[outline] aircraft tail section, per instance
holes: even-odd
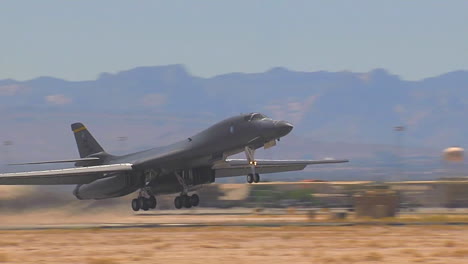
[[[71,125],[71,128],[74,134],[79,153],[81,158],[85,158],[93,154],[99,153],[100,152],[104,152],[103,148],[102,148],[96,140],[82,123],[75,123]]]

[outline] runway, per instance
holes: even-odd
[[[94,210],[77,212],[60,209],[51,209],[27,212],[3,213],[0,217],[0,230],[48,230],[57,229],[64,230],[97,229],[149,229],[203,227],[331,227],[354,226],[429,226],[434,225],[457,226],[468,226],[468,217],[462,212],[458,215],[428,216],[424,214],[402,215],[398,218],[386,219],[357,219],[351,215],[344,219],[333,219],[331,212],[317,213],[311,218],[306,211],[299,210],[290,212],[283,209],[267,209],[259,211],[245,208],[223,209],[211,209],[201,208],[187,211],[165,210],[152,211],[135,213],[127,210]]]
[[[260,222],[225,223],[170,223],[109,223],[69,224],[47,224],[11,225],[0,225],[0,231],[14,230],[18,231],[23,230],[63,230],[104,229],[138,229],[161,228],[192,228],[215,227],[334,227],[357,226],[468,226],[468,222],[391,222],[379,221],[357,222],[268,222],[270,221]]]

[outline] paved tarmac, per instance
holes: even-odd
[[[47,211],[14,213],[1,215],[0,230],[37,230],[60,229],[64,230],[83,229],[121,229],[140,228],[195,227],[269,227],[292,226],[312,227],[317,226],[351,226],[374,225],[400,226],[433,225],[468,225],[467,220],[454,218],[450,222],[446,222],[442,219],[430,221],[417,222],[417,220],[409,221],[395,219],[388,221],[377,220],[361,221],[352,218],[335,221],[328,219],[329,213],[318,214],[312,222],[307,215],[308,210],[296,210],[290,215],[286,209],[276,209],[256,210],[244,208],[220,209],[199,208],[195,210],[160,210],[136,213],[125,210],[120,212],[106,211],[74,213],[65,213],[59,210]],[[451,210],[442,213],[438,210],[428,210],[416,213],[416,215],[436,212],[446,216],[451,214],[466,213],[466,210],[459,211]]]
[[[59,224],[27,225],[14,225],[0,226],[0,230],[51,230],[55,229],[66,230],[93,229],[119,229],[142,228],[169,228],[206,227],[282,227],[286,226],[307,227],[327,227],[350,226],[422,226],[439,226],[443,225],[450,226],[467,226],[468,222],[243,222],[241,223],[108,223],[86,224]]]

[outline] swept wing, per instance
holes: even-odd
[[[82,167],[64,169],[36,171],[0,174],[0,185],[54,185],[77,184],[85,184],[104,177],[115,172],[123,172],[132,170],[132,164],[128,163],[121,164],[118,164]]]
[[[308,165],[323,164],[340,163],[344,163],[349,161],[347,160],[325,159],[323,160],[256,160],[255,169],[257,173],[262,174],[281,172],[302,170]],[[216,164],[212,167],[216,170],[216,177],[226,177],[239,176],[246,175],[251,172],[251,168],[247,160],[243,159],[229,159],[224,162]]]
[[[71,159],[57,160],[43,161],[31,162],[17,163],[7,164],[10,165],[29,165],[40,164],[59,163],[79,162],[92,161],[97,161],[101,159],[97,157],[87,157],[89,158]]]

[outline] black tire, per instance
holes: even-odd
[[[186,208],[191,208],[192,206],[190,197],[188,195],[184,195],[182,196],[183,198],[182,197],[183,202],[183,206]]]
[[[260,180],[260,175],[257,173],[256,172],[253,178],[253,182],[255,183],[258,183]]]
[[[153,196],[151,196],[148,200],[150,210],[151,209],[155,209],[157,205],[157,201],[155,197]]]
[[[174,200],[174,204],[175,208],[180,209],[181,209],[183,204],[182,205],[182,200],[180,196],[177,196]]]
[[[246,178],[247,181],[250,185],[252,183],[254,179],[253,174],[248,174]]]
[[[193,194],[190,198],[190,201],[191,205],[195,207],[199,205],[200,199],[198,195],[197,194]]]
[[[149,204],[148,199],[144,198],[145,197],[142,197],[138,198],[140,206],[141,209],[145,211],[149,210]]]
[[[131,208],[132,206],[133,211],[139,211],[140,209],[140,205],[138,199],[132,199],[131,204]]]

